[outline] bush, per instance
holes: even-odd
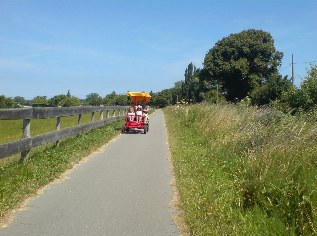
[[[308,71],[307,76],[301,84],[300,88],[296,88],[292,87],[288,89],[288,90],[284,92],[279,100],[275,102],[275,106],[285,112],[290,112],[293,114],[303,111],[308,111],[315,108],[317,105],[317,66],[313,64]]]
[[[4,108],[11,108],[15,107],[15,102],[10,98],[4,97],[6,96],[1,95],[0,98],[0,109],[2,108],[6,109]]]

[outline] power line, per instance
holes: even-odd
[[[306,64],[317,63],[316,59],[315,61],[311,61],[301,62],[293,62],[294,66],[296,64]],[[288,65],[290,66],[293,64],[291,63]]]
[[[317,63],[317,61],[310,61],[306,62],[304,62],[302,63],[308,64]]]

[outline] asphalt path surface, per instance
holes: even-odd
[[[173,220],[174,211],[170,205],[173,195],[173,190],[170,184],[172,178],[168,161],[168,149],[163,114],[159,109],[150,116],[150,129],[147,134],[135,133],[121,135],[109,143],[104,150],[94,154],[86,161],[74,168],[65,180],[52,185],[45,189],[43,193],[28,202],[25,210],[20,211],[16,214],[12,223],[0,231],[0,236],[23,235],[33,236],[66,235],[139,235],[179,235]]]

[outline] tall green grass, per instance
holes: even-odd
[[[177,185],[180,192],[181,206],[185,213],[185,220],[190,230],[193,235],[316,235],[317,179],[317,125],[302,119],[283,114],[271,108],[263,109],[251,108],[235,105],[197,105],[177,108],[171,107],[166,109],[165,113]]]

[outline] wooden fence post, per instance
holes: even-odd
[[[61,121],[60,123],[61,120],[61,117],[56,117],[56,130],[60,130],[61,125]]]
[[[81,125],[82,115],[83,114],[79,114],[78,119],[78,120],[77,124],[80,125]]]
[[[61,122],[59,121],[61,121],[61,117],[56,117],[56,130],[60,130],[61,126]],[[59,144],[60,140],[57,140],[55,144],[58,148]]]
[[[95,121],[94,120],[95,112],[92,112],[91,118],[91,122]]]
[[[22,139],[30,138],[31,137],[30,130],[31,120],[29,119],[23,119],[23,132]],[[29,157],[29,155],[30,149],[25,150],[27,151],[21,152],[21,157],[20,161],[23,162],[23,161],[28,159]]]

